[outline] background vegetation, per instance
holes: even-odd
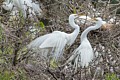
[[[38,21],[33,20],[29,20],[28,18],[24,19],[21,14],[22,13],[19,13],[19,17],[15,17],[10,15],[10,10],[9,12],[4,10],[1,6],[2,4],[2,0],[0,2],[0,56],[0,80],[119,80],[120,78],[120,1],[118,0],[39,0],[39,3],[41,7],[42,11],[42,15],[38,17]],[[113,26],[109,25],[108,24],[107,29],[101,29],[93,31],[89,33],[88,37],[93,47],[98,53],[98,54],[97,58],[93,61],[89,67],[85,69],[79,68],[77,73],[73,73],[73,69],[72,68],[68,66],[67,68],[60,67],[54,68],[49,67],[48,63],[47,63],[42,59],[41,59],[39,54],[31,51],[28,51],[26,47],[33,39],[37,37],[51,32],[57,30],[63,31],[67,33],[69,33],[73,31],[68,23],[68,16],[73,13],[80,13],[91,16],[92,17],[97,17],[99,16],[112,25]],[[65,51],[64,55],[65,59],[60,63],[64,63],[66,60],[71,54],[73,50],[79,46],[80,40],[80,35],[79,35],[75,42],[70,48]],[[86,24],[79,24],[81,27],[81,32],[89,26]],[[110,19],[115,17],[114,21],[110,23]]]

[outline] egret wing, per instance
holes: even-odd
[[[67,43],[66,34],[64,32],[54,31],[54,32],[50,34],[50,36],[38,47],[41,48],[52,48],[51,55],[52,53],[52,55],[55,59],[56,60],[60,57],[62,57],[64,49]]]
[[[81,66],[83,67],[87,67],[92,60],[93,60],[93,56],[94,56],[92,48],[89,42],[87,41],[83,41],[79,47],[75,50],[75,54],[78,54],[80,56],[79,61]]]
[[[93,59],[93,54],[94,56],[92,49],[88,48],[82,48],[80,51],[80,63],[82,67],[87,67],[89,64]]]
[[[55,47],[59,47],[59,45],[64,44],[66,44],[66,35],[62,32],[58,31],[54,31],[54,32],[50,34],[48,38],[38,47],[40,48],[44,48]]]
[[[34,40],[27,46],[29,50],[30,49],[35,48],[39,48],[40,45],[48,38],[49,38],[50,34],[45,34],[47,35],[41,36],[39,37]]]
[[[64,49],[67,43],[66,35],[64,32],[56,31],[52,32],[54,33],[49,34],[39,37],[33,41],[28,45],[28,49],[35,48],[44,49],[44,52],[42,53],[46,53],[47,50],[48,52],[48,48],[52,48],[51,52],[48,53],[52,54],[52,58],[53,56],[57,61],[58,58],[62,56],[63,52]]]
[[[92,60],[93,60],[94,56],[92,48],[90,42],[87,40],[83,40],[81,43],[81,44],[78,48],[73,51],[73,54],[68,60],[65,64],[70,63],[68,62],[74,61],[74,66],[72,66],[76,69],[74,70],[77,71],[77,67],[80,66],[82,66],[82,68],[87,67]]]

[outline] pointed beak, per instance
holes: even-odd
[[[96,18],[92,18],[87,21],[95,22],[98,20]]]
[[[79,19],[81,16],[87,16],[85,14],[81,13],[79,13],[78,15]]]
[[[78,16],[87,16],[83,13],[79,13]]]

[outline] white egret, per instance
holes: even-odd
[[[83,68],[88,66],[91,61],[93,60],[94,56],[93,50],[91,45],[87,37],[88,32],[92,31],[90,30],[95,30],[99,28],[103,25],[105,24],[105,20],[104,22],[101,18],[94,18],[98,21],[96,21],[96,25],[95,26],[91,26],[89,27],[84,31],[83,32],[81,35],[81,43],[79,47],[73,51],[73,54],[67,61],[64,65],[74,60],[74,64],[75,70],[76,72],[78,65],[82,66]]]
[[[13,7],[13,5],[12,1],[8,0],[5,0],[3,3],[2,7],[6,10],[9,11],[11,11]]]
[[[15,6],[14,8],[14,4],[12,0],[5,0],[2,5],[2,7],[6,10],[11,12],[10,15],[10,16],[9,20],[12,21],[16,19],[19,15],[19,12]]]
[[[15,11],[16,12],[16,9],[17,11],[21,11],[25,19],[27,15],[27,11],[29,15],[29,17],[36,16],[37,15],[40,16],[42,11],[40,7],[38,1],[35,1],[33,2],[32,0],[6,0],[4,1],[2,6],[5,10],[8,10],[8,11]],[[13,13],[15,13],[13,12]],[[14,7],[13,7],[14,6]],[[14,8],[14,9],[13,8]]]
[[[48,53],[52,54],[52,57],[56,60],[58,60],[63,54],[64,49],[66,45],[71,46],[74,42],[76,38],[79,33],[79,27],[76,23],[75,25],[74,19],[78,17],[78,15],[76,14],[71,14],[69,17],[69,23],[71,26],[72,27],[75,29],[71,34],[68,34],[64,32],[59,31],[55,31],[49,34],[47,34],[43,36],[41,36],[32,41],[28,46],[28,49],[34,48],[45,49],[45,52],[44,53],[46,53],[47,52],[47,55]],[[48,48],[52,48],[51,52],[48,52],[46,51],[48,51]],[[42,54],[44,55],[45,55],[45,54]]]
[[[79,27],[76,23],[75,25],[74,19],[78,17],[77,14],[71,14],[69,17],[69,24],[74,28],[76,29],[70,34],[68,34],[64,32],[59,31],[55,31],[49,34],[47,34],[43,36],[38,37],[38,38],[33,41],[28,45],[28,49],[35,48],[41,48],[41,49],[48,48],[52,48],[52,51],[49,53],[52,53],[54,58],[57,59],[61,56],[62,56],[63,52],[64,49],[66,45],[70,45],[69,46],[73,44],[74,41],[79,33]],[[47,51],[48,49],[45,50]]]
[[[28,11],[30,17],[35,16],[36,14],[37,11],[37,15],[38,14],[40,15],[42,11],[39,6],[40,5],[36,3],[38,1],[35,1],[35,4],[32,0],[13,0],[14,6],[18,8],[18,10],[20,10],[25,18],[26,18],[27,13],[26,12]]]
[[[34,1],[33,3],[32,1],[32,6],[34,10],[34,11],[36,14],[36,15],[40,16],[42,11],[38,2],[39,1]]]

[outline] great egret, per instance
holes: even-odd
[[[87,37],[88,32],[92,31],[90,30],[95,30],[99,28],[103,25],[105,24],[105,20],[104,22],[101,18],[95,18],[96,22],[96,25],[95,26],[91,26],[89,27],[84,31],[83,32],[81,35],[81,43],[79,47],[73,51],[73,54],[67,61],[64,65],[74,60],[74,64],[75,70],[76,72],[78,65],[82,66],[82,68],[87,67],[92,60],[93,60],[94,56],[93,50],[91,45]]]
[[[52,57],[56,60],[58,60],[63,54],[64,49],[66,45],[71,46],[75,40],[77,36],[79,33],[79,27],[76,23],[75,25],[74,19],[78,17],[78,15],[76,14],[71,14],[69,17],[69,23],[71,26],[72,27],[75,29],[71,34],[68,34],[64,32],[59,31],[55,31],[49,34],[47,34],[43,36],[41,36],[32,41],[28,46],[28,49],[36,48],[41,49],[45,49],[43,56],[44,54],[45,56],[46,51],[48,55],[48,53],[52,54]],[[51,52],[47,52],[48,50],[48,48],[52,48]]]
[[[21,11],[25,19],[27,15],[27,11],[29,13],[29,17],[36,16],[36,15],[40,16],[42,11],[40,7],[38,2],[37,1],[33,2],[32,0],[5,0],[3,3],[2,7],[6,10],[11,11],[17,11],[15,10],[20,11]],[[13,6],[14,6],[14,7],[13,8]]]
[[[13,7],[13,5],[12,0],[10,3],[10,0],[5,0],[3,3],[2,7],[6,10],[9,11],[11,11]]]
[[[28,11],[30,17],[34,15],[36,15],[36,13],[39,15],[41,15],[42,10],[40,9],[39,4],[36,4],[39,2],[35,1],[35,3],[31,0],[13,0],[14,6],[18,8],[18,10],[22,10],[21,11],[25,18],[26,18],[27,13],[26,12]]]

